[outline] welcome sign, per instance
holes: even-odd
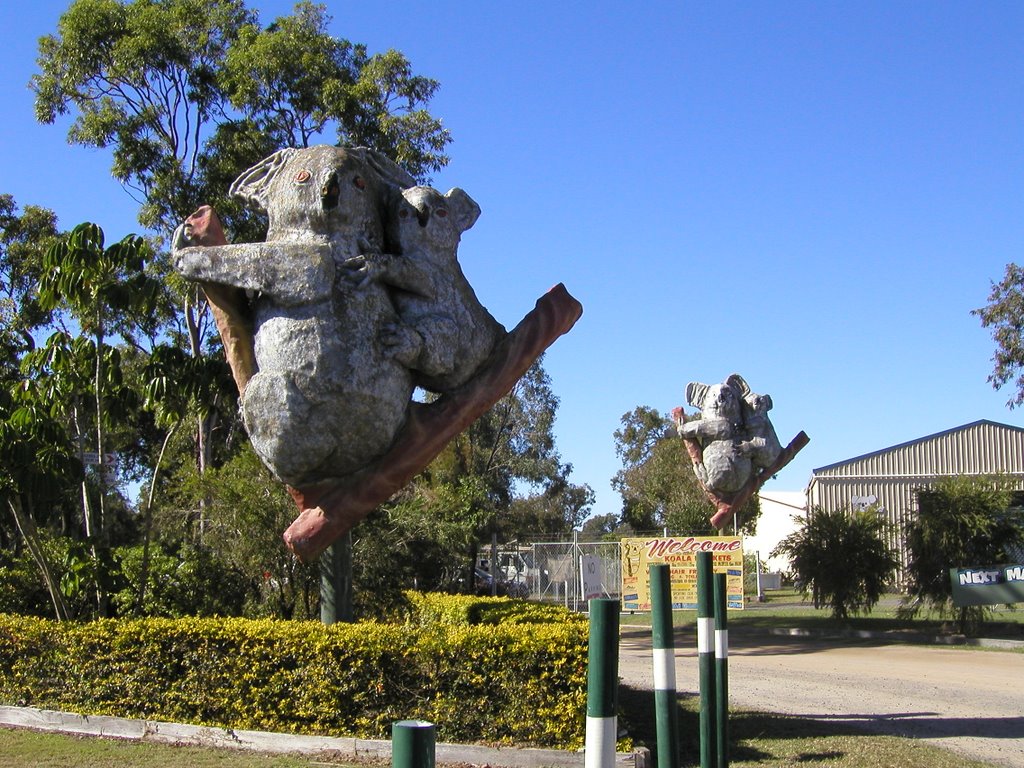
[[[621,540],[622,566],[622,602],[624,610],[651,611],[649,565],[656,563],[670,564],[670,576],[673,609],[697,609],[696,573],[696,553],[711,552],[713,556],[713,571],[727,574],[727,607],[734,610],[743,608],[743,560],[742,541],[741,537],[686,536],[657,538],[629,538]]]
[[[1024,601],[1024,565],[1019,564],[1001,566],[960,568],[950,568],[954,604],[958,606],[1008,604]]]

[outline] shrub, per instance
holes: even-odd
[[[0,703],[108,715],[270,731],[385,739],[395,719],[422,718],[436,723],[440,741],[481,741],[568,748],[581,747],[585,720],[587,624],[579,620],[542,624],[443,622],[435,625],[335,624],[236,619],[146,619],[64,623],[0,615]],[[452,616],[470,611],[463,607],[437,613]],[[498,607],[489,599],[491,616]]]

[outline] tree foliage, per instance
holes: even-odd
[[[688,534],[717,534],[709,520],[715,509],[705,496],[694,474],[691,461],[683,443],[677,435],[671,418],[647,406],[639,406],[621,417],[621,426],[614,434],[616,452],[622,461],[623,467],[612,480],[612,486],[622,497],[621,523],[638,532],[649,531],[665,527]],[[755,529],[760,508],[755,497],[743,507],[740,517],[744,520],[741,530],[750,533]]]
[[[1019,508],[1011,508],[1013,489],[1009,480],[1002,477],[976,477],[960,475],[941,478],[933,485],[915,490],[917,511],[907,528],[906,539],[909,556],[907,570],[909,579],[907,612],[912,613],[924,604],[944,615],[956,615],[962,633],[985,618],[986,606],[967,606],[954,610],[949,568],[998,565],[1010,562],[1010,553],[1024,546],[1024,516]]]
[[[1011,262],[1006,267],[1003,279],[998,283],[992,283],[987,305],[970,313],[980,318],[983,327],[990,329],[996,348],[993,358],[994,368],[988,379],[996,390],[1010,384],[1013,390],[1007,404],[1011,408],[1024,403],[1024,269]]]
[[[829,605],[835,618],[845,620],[849,615],[869,611],[880,599],[899,564],[895,554],[884,538],[885,521],[874,507],[853,511],[842,509],[828,511],[813,509],[803,527],[782,540],[772,552],[772,557],[782,555],[788,557],[793,572],[802,590],[813,594],[815,607]]]
[[[39,72],[32,79],[37,120],[49,124],[65,113],[76,115],[67,135],[71,143],[113,150],[113,175],[140,196],[140,224],[166,233],[202,203],[213,204],[231,224],[238,206],[225,199],[228,184],[237,174],[281,146],[306,146],[312,139],[332,133],[339,143],[362,144],[386,153],[419,177],[445,166],[448,132],[425,110],[437,87],[436,81],[413,74],[410,63],[396,50],[370,56],[365,46],[330,36],[325,6],[300,1],[293,13],[262,29],[257,14],[239,0],[74,0],[58,22],[57,31],[39,40]]]

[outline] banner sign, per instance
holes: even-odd
[[[953,598],[954,604],[958,606],[1008,604],[1024,602],[1024,565],[1020,564],[1013,565],[965,568],[950,568],[950,575],[952,582]]]
[[[670,573],[673,609],[697,609],[696,579],[696,552],[712,552],[714,572],[727,574],[727,605],[729,609],[742,610],[744,605],[743,586],[743,562],[742,539],[738,537],[691,536],[660,538],[629,538],[621,540],[622,566],[622,601],[624,610],[651,611],[649,565],[656,563],[670,564]]]

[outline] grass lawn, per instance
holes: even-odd
[[[156,744],[38,732],[33,730],[0,728],[0,768],[275,768],[307,768],[326,765],[347,765],[341,762],[330,762],[328,757],[305,758],[293,756],[264,755],[248,752]]]
[[[767,592],[765,602],[748,601],[743,611],[730,611],[728,618],[730,629],[749,628],[753,629],[790,628],[825,630],[850,629],[854,630],[914,632],[929,635],[948,635],[954,632],[953,623],[923,611],[914,619],[899,618],[897,612],[902,600],[902,595],[887,595],[867,614],[850,618],[842,622],[833,619],[829,608],[815,609],[810,599],[791,589]],[[977,634],[981,637],[1024,641],[1024,611],[997,606],[992,617]],[[695,623],[696,611],[674,611],[674,625],[680,628]],[[650,613],[636,613],[622,617],[623,624],[650,625]]]
[[[843,768],[993,768],[989,763],[974,761],[916,740],[869,734],[845,724],[806,720],[789,716],[737,710],[730,716],[730,768],[776,768],[780,766]],[[654,705],[651,692],[620,688],[620,699],[631,716],[627,725],[636,739],[652,746],[656,744]],[[696,696],[683,697],[680,704],[679,725],[683,766],[699,766],[699,701]]]
[[[987,763],[971,761],[913,740],[867,735],[842,724],[824,723],[777,715],[739,711],[731,717],[732,748],[729,764],[735,768],[759,768],[789,766],[840,768],[993,768]],[[140,743],[0,728],[0,768],[245,768],[312,768],[316,766],[347,766],[351,768],[367,768],[371,763],[357,764],[323,755],[312,757],[276,756],[234,751]],[[650,691],[634,691],[627,688],[619,691],[635,721],[628,725],[646,743],[655,744],[653,702]],[[699,759],[697,699],[683,700],[680,705],[682,766],[697,766]]]

